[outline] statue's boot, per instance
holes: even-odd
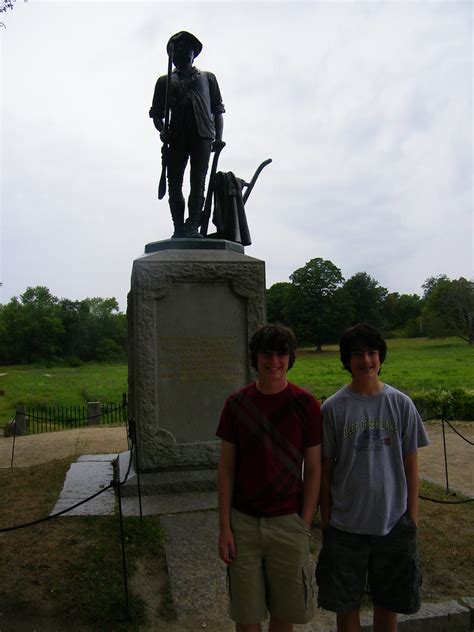
[[[189,216],[185,223],[185,237],[192,238],[202,239],[203,236],[199,233],[199,228],[201,220],[201,214],[204,201],[204,197],[193,198],[190,196],[188,200]]]
[[[185,232],[184,220],[185,202],[183,196],[179,196],[175,199],[170,196],[169,201],[171,213],[172,218],[174,227],[174,232],[170,239],[182,238],[186,237]]]

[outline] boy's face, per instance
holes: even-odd
[[[371,349],[367,347],[361,346],[352,350],[350,356],[350,369],[353,379],[370,379],[378,376],[381,365],[378,349]]]
[[[281,380],[286,380],[286,374],[288,370],[289,362],[289,353],[285,352],[269,351],[263,351],[257,353],[257,364],[259,380],[267,380],[273,382],[277,382]]]

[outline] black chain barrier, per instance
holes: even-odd
[[[56,513],[31,522],[5,528],[0,528],[0,533],[18,530],[52,520],[71,511],[97,497],[111,488],[116,488],[123,485],[127,482],[131,467],[133,452],[133,443],[130,455],[130,460],[126,474],[123,481],[112,479],[108,485],[97,492],[73,505]]]
[[[130,456],[127,470],[123,480],[120,480],[120,471],[117,478],[114,477],[108,485],[102,489],[88,497],[69,507],[56,513],[34,521],[10,527],[0,528],[0,534],[34,526],[54,519],[69,512],[99,496],[112,488],[117,492],[117,496],[119,508],[119,517],[122,557],[123,575],[125,599],[125,607],[128,620],[131,620],[128,587],[128,582],[126,558],[125,535],[124,531],[121,487],[127,482],[131,470],[136,444],[136,431],[134,422],[130,419],[127,423],[127,441],[131,442],[130,451]],[[138,482],[140,505],[140,523],[142,523],[142,513],[140,483]],[[140,467],[137,464],[137,476]]]
[[[451,428],[457,435],[470,445],[474,445],[474,442],[468,439],[461,434],[448,420],[444,420]]]
[[[474,498],[470,498],[462,500],[456,501],[446,501],[430,498],[422,495],[417,496],[421,499],[440,504],[449,504],[447,505],[462,504],[467,503],[474,502]]]
[[[61,511],[43,518],[39,519],[35,521],[18,525],[11,527],[4,528],[0,528],[0,533],[8,532],[17,530],[36,525],[56,518],[64,514],[69,512],[78,507],[95,498],[114,486],[115,481],[111,481],[106,487],[100,490],[94,494],[83,500]]]
[[[474,445],[474,442],[470,441],[459,432],[449,421],[444,418],[443,413],[441,415],[428,418],[422,420],[423,422],[440,419],[441,417],[443,436],[443,442],[445,466],[446,486],[448,494],[449,492],[449,485],[447,461],[447,457],[444,424],[448,424],[456,434],[457,434],[470,445]],[[424,496],[420,494],[417,496],[421,499],[439,504],[452,505],[474,502],[474,498],[469,498],[461,500],[455,501],[440,500]]]

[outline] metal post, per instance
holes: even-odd
[[[449,494],[449,482],[448,475],[447,454],[446,448],[445,429],[445,423],[444,414],[442,417],[442,429],[443,441],[444,453],[445,467],[446,489],[446,493]]]
[[[87,402],[87,406],[88,426],[100,424],[101,420],[101,406],[100,402]]]
[[[13,468],[14,455],[15,451],[16,431],[17,427],[17,422],[15,417],[14,424],[13,440],[12,447],[11,463],[10,468]]]
[[[121,540],[122,554],[123,570],[124,586],[125,600],[127,619],[130,620],[129,598],[128,591],[128,582],[126,561],[125,548],[125,543],[123,523],[122,503],[121,494],[121,488],[120,479],[116,479],[114,482],[117,488],[118,501],[119,507],[119,512],[120,530]]]
[[[140,521],[141,525],[143,520],[142,505],[141,488],[140,475],[139,454],[137,438],[136,427],[135,420],[133,420],[132,425],[133,437],[133,441],[135,446],[136,454],[136,467],[137,479],[138,495],[139,503]]]

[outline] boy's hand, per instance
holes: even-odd
[[[218,548],[219,556],[225,564],[231,564],[236,555],[236,551],[234,537],[232,532],[229,528],[225,530],[221,530],[219,534]]]

